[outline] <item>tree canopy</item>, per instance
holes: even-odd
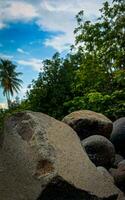
[[[59,118],[72,111],[79,109],[89,109],[103,113],[109,117],[115,119],[125,114],[125,39],[125,4],[124,0],[114,0],[111,5],[107,2],[105,2],[100,10],[100,17],[95,22],[91,21],[84,21],[84,11],[80,11],[76,17],[77,21],[77,26],[74,31],[75,37],[75,45],[73,45],[69,54],[65,58],[61,58],[58,52],[49,61],[48,59],[43,62],[44,67],[44,71],[40,73],[38,79],[32,82],[31,88],[27,95],[27,101],[31,109],[44,112],[54,117]]]

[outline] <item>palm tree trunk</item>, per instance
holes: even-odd
[[[10,96],[6,94],[7,103],[8,107],[9,110],[11,106],[11,103]]]

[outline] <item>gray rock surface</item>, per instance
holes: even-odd
[[[83,147],[86,151],[91,161],[97,166],[102,166],[107,168],[111,168],[112,167],[115,160],[115,150],[113,145],[108,139],[103,136],[98,135],[94,135],[92,136],[91,136],[87,138],[82,141],[81,142]]]
[[[125,159],[121,160],[118,164],[118,167],[122,166],[120,165],[125,166]]]
[[[65,119],[61,120],[73,128],[77,133],[81,140],[82,140],[92,135],[102,135],[108,138],[109,138],[112,130],[112,125],[113,127],[111,120],[110,121],[107,117],[100,113],[92,112],[94,111],[84,110],[79,110],[81,111],[77,111],[73,112],[63,118]]]
[[[125,194],[121,192],[120,192],[118,196],[117,200],[125,200]]]
[[[124,159],[121,155],[117,154],[116,153],[115,158],[114,167],[117,167],[120,162],[124,160]]]
[[[125,164],[120,164],[117,169],[112,168],[109,170],[111,174],[114,178],[115,183],[124,193],[125,191]]]
[[[100,173],[106,177],[109,182],[114,183],[114,179],[111,174],[110,174],[108,170],[101,166],[98,166],[97,169]]]
[[[111,138],[110,138],[112,143],[114,144],[116,151],[116,152],[124,157],[125,157],[125,117],[121,117],[123,118],[120,118],[113,123],[113,129],[111,134]]]
[[[89,197],[89,199],[101,199],[105,198],[115,200],[118,193],[118,188],[116,188],[114,184],[109,183],[109,182],[105,176],[98,172],[97,168],[94,165],[89,159],[86,153],[84,152],[79,139],[75,132],[67,125],[52,118],[44,114],[27,111],[27,112],[18,113],[8,119],[5,124],[5,134],[3,143],[2,148],[0,151],[0,200],[36,200],[48,187],[54,180],[62,180],[76,189],[80,190],[82,194],[87,194]]]

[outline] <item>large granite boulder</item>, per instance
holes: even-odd
[[[102,135],[108,138],[110,137],[110,134],[112,130],[112,123],[107,117],[100,113],[92,112],[94,111],[84,110],[79,110],[81,111],[76,111],[71,113],[68,115],[64,117],[62,121],[64,122],[73,128],[77,133],[81,140],[82,140],[92,135]]]
[[[103,136],[98,135],[94,135],[92,136],[91,136],[87,138],[82,141],[81,142],[83,147],[86,151],[91,161],[97,166],[102,166],[106,168],[110,168],[112,167],[115,160],[115,150],[113,145],[108,139]]]
[[[120,118],[113,123],[113,129],[111,134],[111,138],[110,138],[112,143],[114,144],[116,151],[116,152],[124,157],[125,157],[125,117],[121,117],[123,118]]]
[[[70,127],[63,123],[56,120],[55,119],[44,114],[27,111],[27,112],[18,113],[8,119],[5,124],[5,129],[3,145],[0,151],[0,200],[32,200],[41,199],[47,200],[52,194],[52,190],[56,195],[60,191],[65,191],[64,195],[58,196],[57,200],[68,200],[68,189],[70,193],[71,198],[71,191],[73,191],[72,200],[75,200],[76,194],[79,194],[79,199],[82,200],[106,199],[115,200],[119,191],[114,184],[109,182],[105,176],[99,172],[95,166],[89,159],[86,153],[84,152],[79,139],[75,132]],[[54,195],[51,199],[55,200]]]

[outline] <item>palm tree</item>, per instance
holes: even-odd
[[[9,108],[10,106],[10,97],[14,95],[14,92],[18,93],[18,90],[19,92],[21,86],[22,80],[17,77],[23,73],[17,72],[16,73],[16,68],[17,66],[15,65],[10,61],[6,59],[0,59],[0,85],[3,89],[3,95],[6,96],[7,101],[8,105]]]

